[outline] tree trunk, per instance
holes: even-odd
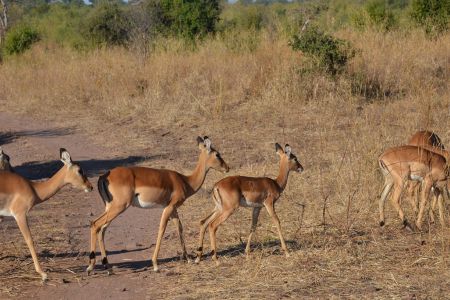
[[[0,3],[2,7],[2,11],[0,15],[0,46],[3,42],[5,37],[6,31],[8,27],[8,9],[7,5],[6,0],[0,0]]]

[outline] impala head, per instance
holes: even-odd
[[[285,145],[285,149],[283,150],[282,146],[280,146],[277,142],[275,145],[276,152],[280,157],[280,162],[283,163],[287,163],[290,171],[295,171],[299,173],[300,173],[304,170],[302,166],[295,155],[290,151],[292,151],[291,147],[287,144]]]
[[[227,172],[229,171],[229,167],[228,166],[221,156],[219,152],[211,146],[211,140],[206,136],[203,138],[199,136],[198,135],[197,140],[199,148],[202,152],[203,153],[201,154],[206,156],[206,163],[207,167],[212,168],[219,171]]]
[[[71,157],[69,153],[66,149],[62,148],[60,150],[60,159],[64,164],[67,170],[65,177],[65,182],[70,184],[77,188],[83,189],[85,192],[89,192],[93,190],[93,187],[85,175],[80,165],[72,161]]]
[[[8,171],[12,172],[13,170],[13,169],[10,163],[10,157],[4,152],[3,151],[1,147],[0,148],[0,170]]]

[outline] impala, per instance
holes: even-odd
[[[13,170],[13,169],[10,163],[10,157],[4,152],[3,151],[3,150],[0,146],[0,171],[8,171],[12,172]]]
[[[156,169],[141,167],[118,167],[111,170],[99,178],[98,183],[99,192],[105,204],[105,212],[91,223],[91,242],[90,263],[87,269],[88,275],[95,267],[95,249],[97,236],[102,257],[102,263],[105,268],[109,268],[104,243],[105,230],[113,220],[130,206],[141,208],[148,208],[163,207],[164,209],[161,217],[157,241],[152,259],[154,271],[158,271],[157,259],[162,239],[169,219],[173,219],[177,229],[181,245],[183,258],[189,261],[185,246],[182,229],[182,225],[176,209],[181,206],[185,200],[196,193],[201,187],[210,168],[226,172],[230,169],[218,152],[211,145],[210,139],[205,136],[204,138],[198,137],[197,141],[200,153],[197,165],[191,175],[186,176],[174,171],[163,169]]]
[[[80,166],[72,161],[69,153],[64,149],[60,149],[60,159],[65,165],[50,178],[46,180],[37,182],[32,182],[15,173],[7,172],[0,172],[0,216],[10,216],[14,217],[29,249],[32,257],[36,272],[40,274],[44,282],[47,278],[47,275],[41,268],[37,257],[27,219],[27,214],[34,206],[47,200],[57,193],[64,185],[69,184],[75,187],[83,189],[87,192],[93,190],[92,186],[84,174]]]
[[[412,228],[405,217],[399,202],[403,188],[407,181],[410,180],[422,182],[421,203],[420,201],[419,211],[416,222],[416,226],[421,229],[424,207],[432,187],[446,198],[448,198],[447,190],[447,180],[449,171],[446,158],[443,153],[437,153],[438,149],[429,150],[424,146],[420,147],[407,145],[407,146],[394,147],[387,150],[379,157],[379,165],[385,180],[383,190],[379,202],[380,222],[380,226],[385,225],[384,210],[384,205],[387,197],[392,188],[394,189],[391,201],[405,227]]]
[[[419,146],[419,147],[428,146],[435,147],[444,150],[445,148],[441,140],[437,134],[433,132],[429,131],[417,131],[408,141],[408,145]],[[408,193],[410,202],[413,209],[414,213],[417,213],[418,207],[419,197],[419,192],[420,182],[416,181],[408,181]],[[432,222],[434,222],[434,212],[437,201],[442,201],[442,197],[439,193],[435,193],[439,191],[434,191],[433,199],[429,213]],[[443,216],[443,212],[440,211],[440,216]],[[441,217],[441,224],[443,221]],[[441,198],[438,197],[441,196]]]
[[[197,251],[196,264],[200,261],[202,256],[204,235],[207,227],[209,227],[210,239],[212,255],[213,260],[218,264],[216,246],[216,233],[218,226],[227,220],[239,206],[248,207],[253,208],[252,217],[252,224],[245,251],[248,256],[250,252],[250,245],[252,236],[256,229],[258,218],[262,207],[265,207],[277,228],[282,248],[288,258],[289,254],[282,233],[279,219],[274,208],[275,203],[285,188],[288,180],[289,171],[303,172],[303,168],[295,155],[291,153],[291,147],[287,144],[284,149],[276,142],[275,147],[276,152],[280,157],[280,166],[278,178],[274,179],[266,177],[256,177],[232,176],[222,179],[214,185],[213,192],[213,199],[215,203],[215,208],[212,213],[201,221],[199,244]]]

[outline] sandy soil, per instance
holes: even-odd
[[[141,280],[147,277],[145,270],[152,265],[150,261],[157,232],[161,210],[157,209],[149,210],[129,209],[115,220],[107,231],[106,240],[110,263],[114,266],[114,275],[108,276],[103,270],[97,270],[95,275],[87,277],[84,270],[88,262],[87,253],[89,249],[89,222],[102,212],[103,205],[96,189],[91,193],[87,194],[66,186],[62,191],[46,202],[32,210],[30,214],[31,228],[43,268],[49,270],[49,283],[40,285],[34,272],[28,250],[13,218],[5,218],[0,225],[1,236],[15,245],[11,249],[6,242],[0,257],[0,273],[4,286],[0,293],[0,298],[7,298],[15,296],[48,299],[144,298],[147,293]],[[38,179],[50,176],[60,165],[57,161],[60,146],[68,149],[74,160],[79,161],[95,187],[98,176],[105,170],[119,165],[142,164],[151,164],[149,157],[139,156],[121,156],[120,152],[97,144],[95,140],[85,136],[75,128],[65,128],[0,113],[0,144],[11,157],[11,161],[17,172],[31,179]],[[178,253],[167,253],[164,246],[165,240],[160,254],[162,271],[158,276],[163,276],[167,270],[164,266],[164,259],[169,260],[176,259]],[[60,234],[49,231],[45,237],[45,227],[62,226]],[[27,269],[19,272],[24,278],[20,284],[13,280],[25,263]],[[174,238],[169,229],[165,239]],[[59,240],[59,247],[55,248],[55,240]],[[61,246],[68,251],[61,254]]]

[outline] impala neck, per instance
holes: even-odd
[[[32,182],[31,183],[40,201],[40,202],[44,202],[53,196],[57,192],[66,184],[64,178],[65,178],[65,174],[67,170],[67,166],[65,164],[61,169],[50,178],[44,181]]]
[[[195,168],[191,175],[186,176],[186,180],[191,189],[189,196],[194,194],[199,190],[203,183],[205,179],[207,173],[209,169],[206,165],[206,162],[207,156],[204,155],[204,153],[200,153],[199,159]]]
[[[288,180],[289,170],[288,166],[288,162],[284,162],[284,160],[281,160],[280,163],[280,167],[279,174],[276,179],[277,185],[281,188],[282,192],[285,188]]]

